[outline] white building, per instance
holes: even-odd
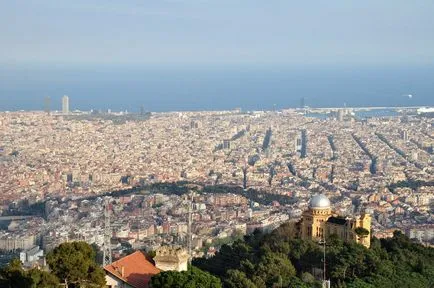
[[[65,94],[62,98],[62,113],[65,114],[69,114],[69,97],[66,95]]]

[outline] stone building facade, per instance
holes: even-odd
[[[315,195],[310,201],[308,210],[304,211],[301,219],[298,223],[299,235],[301,239],[309,239],[317,241],[326,239],[332,235],[336,235],[344,241],[349,242],[355,242],[370,248],[371,230],[371,215],[365,213],[352,217],[342,217],[336,214],[332,210],[330,200],[325,195],[321,194],[319,195]],[[367,232],[370,234],[363,234]]]
[[[188,267],[188,263],[189,257],[188,252],[184,248],[176,246],[160,246],[156,251],[156,255],[153,259],[157,268],[163,271],[187,271]]]

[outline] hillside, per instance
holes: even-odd
[[[323,246],[311,241],[300,240],[293,237],[294,228],[289,223],[283,225],[269,234],[255,233],[230,245],[224,245],[215,257],[207,259],[196,259],[193,263],[196,267],[209,272],[221,279],[224,287],[232,288],[239,287],[259,288],[268,287],[321,287],[321,283],[312,275],[315,271],[321,277]],[[395,232],[393,238],[385,239],[373,239],[371,249],[352,243],[344,243],[336,237],[329,239],[326,248],[326,277],[331,280],[332,287],[388,288],[393,287],[434,287],[434,249],[414,243],[400,232]]]

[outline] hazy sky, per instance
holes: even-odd
[[[267,0],[75,0],[0,0],[0,63],[20,64],[37,63],[57,64],[61,63],[88,64],[144,64],[148,63],[233,64],[240,63],[306,65],[413,65],[434,64],[434,0],[319,0],[315,1]]]

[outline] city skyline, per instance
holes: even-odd
[[[251,0],[91,0],[60,1],[56,0],[0,0],[0,287],[41,288],[76,287],[190,287],[194,288],[337,287],[433,287],[434,253],[434,0],[339,1]]]

